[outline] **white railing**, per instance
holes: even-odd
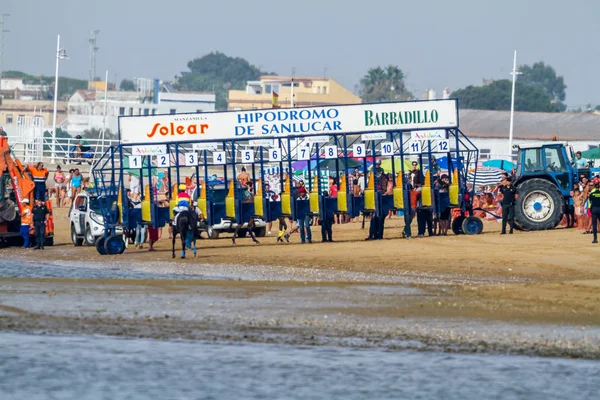
[[[30,137],[26,140],[18,136],[8,136],[8,141],[12,151],[13,156],[26,163],[31,163],[41,161],[49,164],[53,157],[56,164],[74,164],[86,162],[90,164],[94,162],[111,146],[119,142],[115,140],[85,139],[89,145],[91,150],[82,157],[78,157],[77,147],[76,145],[79,140],[74,138],[56,138],[54,142],[55,144],[55,154],[52,158],[52,139],[48,137],[37,137],[33,141]]]

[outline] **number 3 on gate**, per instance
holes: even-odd
[[[219,151],[215,151],[217,152],[213,152],[213,164],[225,164],[226,160],[226,156],[225,152]]]
[[[281,161],[281,149],[279,148],[273,148],[269,150],[269,161],[272,162],[277,162]]]
[[[198,157],[197,153],[193,152],[194,153],[186,153],[185,156],[185,162],[186,166],[194,166],[198,165]]]
[[[129,168],[141,168],[142,163],[141,162],[141,156],[129,156]]]
[[[254,151],[252,150],[243,150],[242,153],[242,163],[253,163],[254,161]]]
[[[160,167],[169,167],[170,165],[169,159],[169,155],[157,155],[157,166]]]

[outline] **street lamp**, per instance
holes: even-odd
[[[513,68],[510,74],[512,75],[512,85],[511,106],[510,117],[509,140],[509,147],[508,145],[509,151],[508,153],[511,157],[512,162],[512,149],[513,133],[514,111],[515,85],[516,85],[516,76],[522,73],[517,70],[517,52],[515,49],[514,54]]]
[[[52,140],[51,147],[51,163],[55,163],[56,147],[56,127],[57,109],[58,87],[59,60],[68,59],[65,49],[60,49],[60,34],[58,34],[57,37],[56,63],[55,70],[55,82],[54,95],[53,118],[53,125],[51,139]]]

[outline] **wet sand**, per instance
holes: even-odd
[[[402,223],[398,217],[386,222],[386,240],[365,243],[366,232],[357,224],[333,225],[335,243],[300,244],[298,234],[292,236],[291,243],[276,244],[275,237],[263,238],[261,246],[242,238],[234,248],[229,238],[199,241],[198,257],[172,260],[167,230],[154,253],[130,248],[121,256],[100,256],[93,247],[74,248],[70,243],[65,210],[56,210],[57,246],[41,252],[6,249],[0,250],[1,257],[19,262],[43,262],[93,269],[113,269],[199,276],[190,280],[0,278],[0,330],[32,331],[58,333],[91,333],[164,338],[251,340],[310,344],[327,343],[394,348],[437,348],[465,351],[506,351],[600,359],[600,247],[591,245],[591,237],[576,230],[559,229],[542,232],[518,232],[513,235],[499,236],[499,223],[486,223],[483,235],[400,239]],[[316,239],[321,232],[313,229]]]

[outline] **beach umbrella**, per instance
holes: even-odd
[[[392,160],[393,159],[390,158],[382,160],[381,165],[382,169],[387,173],[392,173]],[[396,173],[400,173],[402,170],[401,165],[401,161],[399,157],[394,157],[394,169]],[[404,171],[406,172],[412,169],[412,161],[404,158]],[[373,167],[372,165],[368,168],[370,172]]]
[[[319,162],[319,167],[323,169],[327,169],[336,170],[336,162],[340,170],[344,170],[346,164],[343,159],[338,160],[334,159],[324,159]],[[349,169],[359,167],[363,164],[353,159],[348,159],[347,164]]]
[[[600,159],[600,147],[596,147],[583,152],[582,153],[582,157],[588,159]]]
[[[492,160],[488,160],[483,162],[482,165],[486,167],[488,167],[500,169],[506,171],[511,171],[515,168],[515,164],[509,161],[501,159],[494,159]]]
[[[489,186],[495,186],[501,181],[502,175],[504,171],[500,169],[496,168],[486,167],[480,167],[475,170],[470,170],[467,175],[467,183],[471,184],[476,187]]]

